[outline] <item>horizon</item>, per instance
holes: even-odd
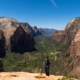
[[[32,26],[37,26],[39,28],[46,28],[60,30],[64,30],[67,24],[73,19],[77,17],[80,17],[80,10],[79,12],[80,5],[79,0],[0,0],[0,16],[12,18],[16,19],[18,22],[22,22],[26,23],[25,22],[30,24]]]

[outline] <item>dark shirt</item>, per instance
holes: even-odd
[[[45,61],[45,65],[43,66],[47,67],[48,66],[49,68],[50,64],[50,61]]]

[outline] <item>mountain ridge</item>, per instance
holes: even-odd
[[[76,76],[79,78],[80,78],[80,68],[79,70],[80,67],[80,63],[79,65],[80,61],[80,17],[78,17],[73,19],[67,24],[67,25],[64,31],[60,32],[62,33],[60,34],[59,35],[60,31],[55,32],[53,35],[53,39],[54,39],[62,43],[69,45],[69,49],[67,50],[66,55],[65,53],[62,57],[64,58],[60,60],[63,60],[68,59],[69,57],[70,61],[70,62],[66,64],[68,64],[68,68],[66,68],[66,71],[69,71],[71,75]],[[67,69],[71,68],[70,69],[70,70]]]

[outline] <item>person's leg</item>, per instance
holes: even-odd
[[[47,76],[47,67],[45,67],[45,72]]]
[[[47,67],[47,74],[49,77],[49,67]]]
[[[49,76],[49,67],[45,67],[46,76]]]

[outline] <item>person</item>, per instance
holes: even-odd
[[[49,76],[49,72],[50,62],[48,57],[46,57],[45,64],[45,70],[46,76]]]

